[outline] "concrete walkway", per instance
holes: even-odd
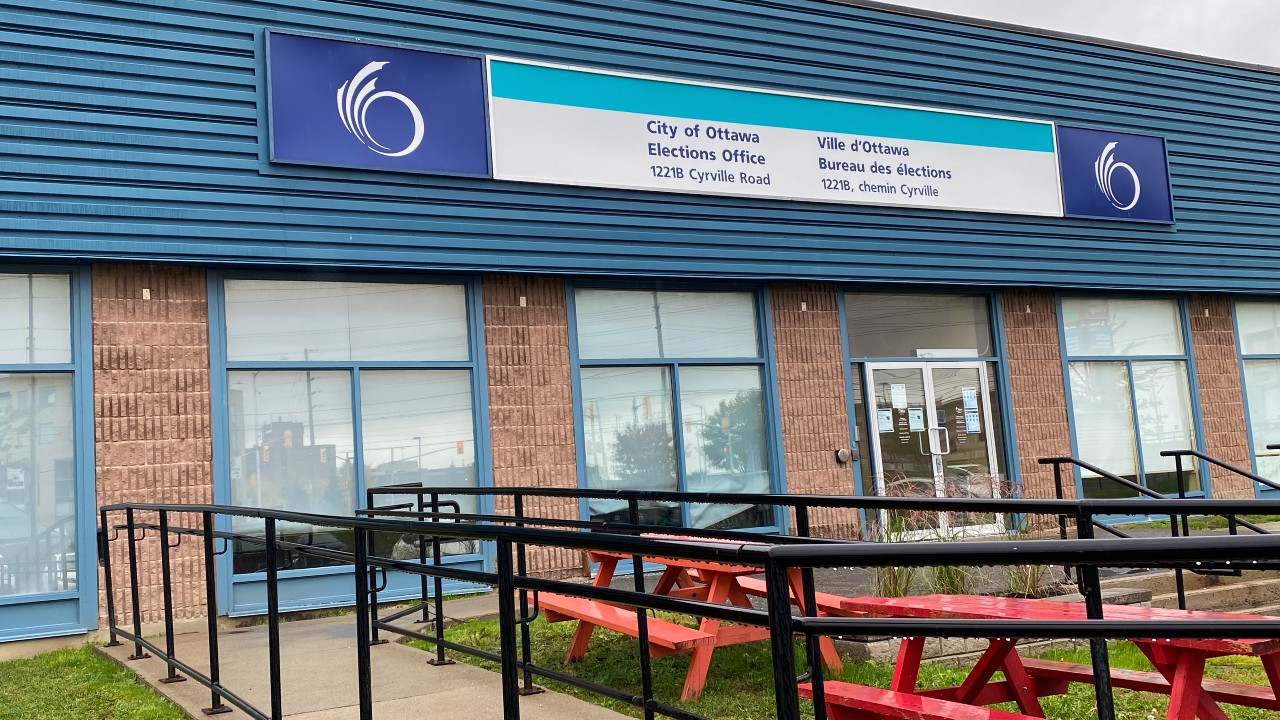
[[[426,664],[431,654],[394,642],[372,647],[374,717],[380,720],[427,718],[434,720],[501,720],[503,714],[498,674],[461,663],[437,667]],[[354,615],[284,623],[280,625],[284,715],[297,720],[344,720],[358,718]],[[247,628],[225,629],[219,631],[222,684],[269,715],[270,706],[266,625]],[[193,718],[203,719],[202,709],[210,706],[210,691],[193,680],[171,684],[157,682],[166,675],[166,664],[154,658],[138,661],[127,660],[133,644],[100,650],[139,674],[140,679],[183,708]],[[549,692],[520,699],[523,720],[618,720],[625,716],[562,694]],[[176,636],[176,657],[205,673],[208,669],[207,635],[195,633]],[[446,604],[446,616],[472,615],[470,607]],[[474,598],[476,612],[491,605],[489,598]],[[237,710],[226,718],[247,717]]]

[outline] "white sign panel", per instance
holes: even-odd
[[[1033,215],[1062,216],[1062,200],[1053,123],[898,106],[604,72],[596,70],[490,58],[490,114],[494,178],[519,181],[811,201],[873,204]]]

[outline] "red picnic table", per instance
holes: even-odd
[[[762,572],[758,567],[664,557],[644,557],[645,564],[661,565],[663,569],[653,593],[739,607],[752,607],[750,596],[765,596],[765,582],[751,577]],[[647,622],[652,653],[656,656],[684,652],[693,653],[680,699],[684,702],[698,697],[704,686],[713,651],[717,647],[768,639],[769,628],[723,622],[704,616],[695,630],[654,618]],[[566,661],[584,658],[594,627],[601,626],[633,636],[639,635],[634,611],[596,601],[544,593],[539,596],[539,604],[549,622],[578,620]],[[590,553],[590,559],[600,565],[592,585],[606,588],[612,581],[619,561],[632,560],[631,554],[596,551]],[[859,614],[839,608],[843,598],[818,592],[816,614],[849,616]],[[830,638],[823,637],[820,644],[824,665],[838,672],[842,664]],[[803,609],[803,594],[799,569],[790,572],[789,591],[791,603]],[[664,539],[689,540],[673,536],[659,536]],[[714,540],[696,539],[703,544]]]
[[[1167,720],[1227,720],[1219,702],[1280,711],[1277,693],[1280,683],[1280,639],[1130,639],[1152,663],[1156,673],[1112,668],[1112,683],[1116,687],[1170,695]],[[1093,682],[1092,666],[1019,657],[1016,648],[1017,638],[990,638],[988,647],[963,683],[959,687],[917,691],[916,686],[925,638],[907,638],[901,643],[891,692],[915,694],[977,707],[1014,700],[1025,715],[1045,717],[1038,698],[1065,692],[1065,682]],[[1083,603],[967,595],[932,595],[896,598],[863,597],[846,599],[840,604],[844,609],[876,616],[914,618],[1062,620],[1084,620],[1088,617]],[[1114,620],[1178,622],[1184,620],[1280,620],[1256,615],[1113,605],[1107,605],[1104,617]],[[1259,658],[1269,678],[1270,688],[1203,679],[1206,659],[1234,655]],[[1005,681],[992,683],[991,679],[996,670],[1004,672]]]

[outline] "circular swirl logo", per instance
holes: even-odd
[[[336,101],[339,115],[346,129],[370,150],[387,157],[403,157],[417,150],[424,138],[425,126],[422,113],[415,103],[403,94],[392,91],[378,91],[376,87],[377,79],[375,75],[390,62],[370,62],[338,89]],[[379,100],[392,100],[400,103],[408,110],[413,122],[413,132],[411,140],[403,148],[395,149],[380,142],[372,136],[367,125],[367,117],[370,107]]]
[[[1107,144],[1095,162],[1095,177],[1098,187],[1112,205],[1118,210],[1125,211],[1133,209],[1139,201],[1141,194],[1141,186],[1138,174],[1129,164],[1122,162],[1117,162],[1113,154],[1118,142],[1113,141]],[[1126,203],[1119,199],[1113,187],[1113,179],[1116,172],[1122,170],[1126,172],[1131,176],[1133,187],[1133,195],[1131,200]]]

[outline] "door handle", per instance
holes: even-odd
[[[945,450],[940,449],[936,450],[937,454],[944,455],[948,455],[952,453],[949,432],[946,427],[936,427],[931,429],[931,440],[935,439],[933,434],[937,432],[937,438],[946,439]],[[935,447],[939,448],[943,447],[942,442],[935,442]]]

